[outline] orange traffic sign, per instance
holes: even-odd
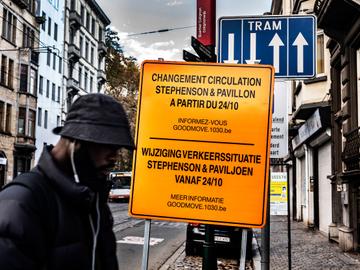
[[[197,63],[150,61],[145,61],[142,65],[138,108],[136,138],[136,150],[134,155],[133,174],[129,212],[132,217],[206,223],[250,227],[262,227],[265,223],[268,192],[268,182],[274,75],[273,67],[265,65],[234,65],[210,63]]]

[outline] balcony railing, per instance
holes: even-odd
[[[67,80],[67,91],[68,95],[74,96],[75,95],[79,92],[80,88],[79,90],[79,85],[78,81],[77,81],[73,78],[71,78]]]
[[[360,128],[357,128],[345,135],[346,140],[344,149],[342,155],[342,159],[346,166],[346,171],[356,170],[360,169],[360,134],[359,132]]]
[[[100,57],[104,57],[105,56],[107,52],[107,48],[105,43],[102,40],[100,43],[99,41],[98,48],[98,52]]]
[[[106,82],[106,74],[104,70],[98,70],[97,75],[98,81],[101,85],[102,84]]]
[[[28,8],[29,4],[28,0],[13,0],[14,3],[22,9],[24,9]]]
[[[70,25],[73,29],[78,30],[80,28],[81,24],[81,17],[79,13],[78,15],[78,12],[74,10],[71,10],[69,14],[69,19]]]
[[[68,48],[68,56],[70,61],[74,63],[79,61],[80,57],[81,57],[80,50],[75,44],[70,44]]]

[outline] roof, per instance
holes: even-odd
[[[110,24],[111,22],[110,20],[105,13],[98,4],[95,0],[86,0],[86,1],[96,14],[99,18],[104,24],[106,26]]]

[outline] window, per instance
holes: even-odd
[[[61,97],[61,88],[62,87],[58,86],[58,90],[57,93],[58,91],[57,96],[57,102],[60,103]]]
[[[19,112],[18,125],[18,134],[23,135],[25,135],[25,125],[26,113],[26,109],[24,108],[19,108]]]
[[[56,70],[56,58],[57,56],[55,52],[53,52],[53,64],[52,62],[53,66],[53,70]]]
[[[70,43],[73,44],[74,42],[75,34],[75,30],[74,32],[73,28],[70,28],[69,33],[70,38],[68,39],[70,39]]]
[[[86,28],[89,32],[90,30],[90,14],[87,10],[86,15]]]
[[[317,74],[321,74],[325,72],[324,69],[324,34],[322,33],[317,35]]]
[[[3,10],[3,19],[2,36],[9,41],[15,44],[16,40],[16,29],[17,21],[15,15],[5,8]]]
[[[37,125],[41,127],[42,121],[42,108],[38,107],[38,116],[37,114],[38,118],[37,121]]]
[[[84,56],[87,61],[89,58],[88,59],[89,55],[89,43],[87,40],[85,43],[85,56]]]
[[[50,17],[48,17],[48,35],[51,36],[51,29],[52,31],[51,27],[52,21]]]
[[[11,107],[13,107],[9,104],[5,104],[7,103],[0,101],[0,132],[5,132],[10,133],[11,129]]]
[[[55,95],[56,89],[55,83],[52,83],[52,100],[55,101],[56,99]]]
[[[40,75],[39,80],[39,94],[41,94],[42,96],[43,92],[43,76]]]
[[[21,174],[29,171],[31,166],[31,156],[26,156],[20,155],[22,156],[14,156],[14,176],[18,176],[21,175]]]
[[[35,33],[34,30],[33,30],[25,24],[23,26],[23,47],[29,48],[33,48],[34,46],[34,37]]]
[[[54,40],[57,41],[58,33],[58,26],[55,22],[54,24]]]
[[[27,135],[33,138],[35,137],[35,123],[36,115],[35,111],[31,110],[29,110],[28,127],[28,131]]]
[[[50,86],[50,82],[51,81],[47,80],[46,91],[46,97],[49,97]]]
[[[81,89],[82,85],[82,67],[79,67],[79,72],[78,76],[79,86]]]
[[[29,93],[33,95],[36,95],[37,83],[37,71],[35,69],[31,68],[30,73],[30,89]]]
[[[27,3],[28,3],[27,10],[33,15],[35,15],[35,7],[36,9],[35,4],[35,0],[28,0]]]
[[[102,27],[99,26],[99,38],[98,36],[99,40],[99,41],[103,41],[103,31]]]
[[[51,58],[51,51],[49,48],[47,51],[47,65],[50,66]]]
[[[45,22],[41,24],[41,28],[44,32],[46,29],[46,23]],[[43,10],[42,13],[42,17],[46,19],[46,14]]]
[[[94,47],[91,47],[90,60],[90,62],[93,66],[94,62]]]
[[[44,112],[44,128],[47,129],[48,125],[48,112],[46,109]]]
[[[1,60],[1,76],[0,80],[1,84],[6,85],[6,75],[7,61],[7,57],[4,55],[2,55]]]
[[[94,92],[93,91],[93,76],[90,76],[90,93]]]
[[[82,4],[80,10],[81,21],[82,25],[84,25],[85,17],[84,19],[85,15],[85,9],[83,5]]]
[[[61,75],[62,72],[62,59],[63,58],[59,57],[59,61],[58,70]]]
[[[23,92],[27,92],[28,88],[28,65],[22,64],[21,64],[20,69],[20,91]]]
[[[84,90],[87,91],[89,90],[87,89],[88,87],[88,73],[89,72],[85,71],[84,78]]]
[[[6,113],[5,129],[6,132],[11,133],[11,116],[12,106],[9,104],[7,104]]]
[[[71,0],[70,7],[71,10],[75,10],[76,8],[76,0]]]
[[[13,88],[14,71],[14,61],[11,59],[9,59],[8,72],[8,86],[9,88]]]
[[[2,101],[0,101],[0,132],[3,132],[4,131],[4,127],[5,113],[5,103]]]
[[[80,38],[79,42],[80,48],[80,55],[83,56],[83,38],[81,35]]]
[[[95,36],[95,32],[96,22],[94,18],[92,18],[91,33],[94,37]]]

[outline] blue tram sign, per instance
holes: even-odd
[[[316,17],[312,15],[298,15],[296,16],[271,16],[249,17],[223,17],[219,19],[218,56],[218,62],[228,63],[251,64],[259,63],[273,65],[275,69],[275,77],[280,78],[305,78],[314,77],[316,73]]]

